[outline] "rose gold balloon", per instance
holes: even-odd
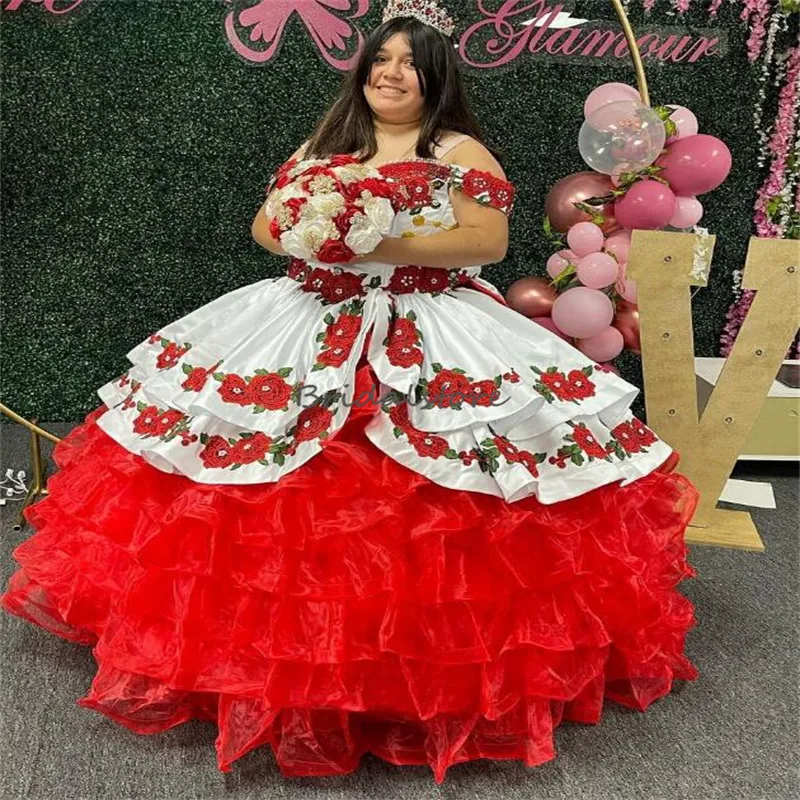
[[[513,309],[528,317],[549,316],[557,295],[555,288],[551,284],[548,278],[528,276],[519,279],[510,286],[506,295],[506,300]]]
[[[638,306],[624,300],[620,300],[617,305],[616,315],[612,325],[622,333],[624,342],[624,347],[638,355],[641,354],[640,331],[640,322]]]
[[[579,222],[590,221],[592,216],[574,207],[573,203],[582,202],[592,197],[604,196],[610,193],[614,187],[609,176],[594,172],[586,171],[569,175],[556,182],[549,192],[545,201],[545,211],[554,230],[564,233],[573,225]],[[601,228],[606,233],[615,226],[614,207],[613,202],[596,208],[606,218]]]

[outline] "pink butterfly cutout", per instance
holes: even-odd
[[[370,0],[259,0],[254,5],[238,11],[238,23],[245,28],[250,28],[249,37],[251,42],[264,41],[267,49],[254,49],[242,41],[235,25],[237,10],[232,10],[225,19],[225,28],[228,39],[238,54],[251,61],[262,63],[270,60],[277,52],[287,23],[293,13],[297,13],[305,25],[327,63],[338,70],[346,70],[351,67],[363,43],[363,35],[352,21],[364,15],[369,10]],[[338,51],[351,52],[351,55],[341,58],[333,54]]]

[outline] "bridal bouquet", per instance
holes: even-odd
[[[395,187],[375,169],[361,164],[351,156],[334,156],[327,159],[311,159],[288,163],[278,171],[274,185],[275,189],[267,205],[266,212],[270,222],[270,232],[287,253],[308,262],[330,263],[346,263],[356,256],[372,252],[391,229],[395,214],[391,200]]]

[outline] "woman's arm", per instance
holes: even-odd
[[[385,238],[372,253],[360,257],[355,261],[375,261],[383,263],[403,265],[408,264],[429,267],[456,268],[470,266],[482,266],[502,261],[507,252],[509,235],[507,216],[502,210],[480,204],[460,191],[450,191],[457,228],[430,235],[407,238]],[[503,169],[487,149],[477,141],[470,139],[453,149],[450,159],[461,166],[489,172],[502,180],[507,180]]]
[[[272,192],[270,192],[265,201],[257,213],[251,227],[251,233],[254,240],[263,247],[273,253],[280,255],[288,256],[289,255],[271,235],[269,229],[269,220],[266,213],[266,207],[269,202]],[[299,158],[303,152],[307,143],[304,143],[288,160]]]

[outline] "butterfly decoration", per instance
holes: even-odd
[[[225,18],[225,29],[228,40],[239,55],[250,61],[261,63],[267,62],[277,54],[288,20],[296,13],[302,21],[326,62],[335,69],[346,70],[352,66],[363,43],[363,35],[353,22],[369,11],[370,0],[257,0],[245,8],[233,8]],[[226,0],[230,5],[237,0]],[[252,43],[263,43],[263,47]]]

